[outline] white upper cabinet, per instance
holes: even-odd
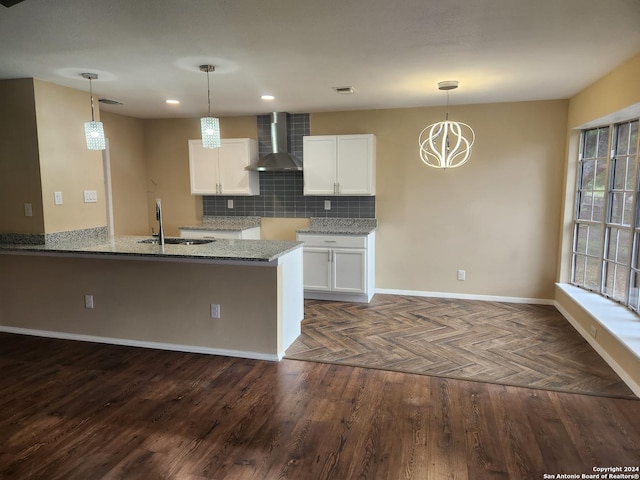
[[[303,174],[304,178],[304,195],[375,195],[375,173],[376,151],[375,136],[371,134],[351,135],[306,136],[303,138],[304,160]]]
[[[257,143],[254,139],[242,138],[238,139],[221,139],[221,148],[213,149],[203,148],[201,140],[189,140],[189,157],[191,193],[195,195],[259,195],[259,181],[258,172],[251,172],[244,169],[248,166],[254,164],[257,160]]]

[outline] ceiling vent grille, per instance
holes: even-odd
[[[107,98],[99,98],[99,102],[104,104],[111,105],[123,105],[123,103],[116,100],[111,99]]]
[[[351,86],[343,86],[341,87],[333,87],[333,90],[337,93],[343,95],[348,95],[355,94],[355,88]]]

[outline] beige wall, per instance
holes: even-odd
[[[445,119],[445,108],[424,108],[322,113],[311,114],[311,134],[375,133],[377,140],[377,190],[376,205],[379,227],[376,236],[376,288],[547,299],[553,299],[557,257],[567,114],[567,101],[542,101],[452,107],[449,114],[452,119],[466,122],[474,128],[477,138],[470,161],[462,168],[443,171],[424,166],[418,155],[418,135],[426,125]],[[461,282],[456,280],[457,269],[466,269],[467,281]]]
[[[45,233],[41,190],[37,132],[35,117],[35,104],[33,79],[0,80],[0,203],[2,210],[0,217],[0,233]],[[32,203],[33,216],[27,218],[24,214],[24,203]]]
[[[582,125],[600,118],[605,117],[636,104],[640,103],[640,53],[624,63],[571,98],[569,105],[569,113],[568,124],[569,128],[577,128]]]
[[[105,135],[109,142],[109,148],[114,226],[114,235],[148,235],[151,227],[148,215],[147,182],[147,168],[144,149],[144,121],[142,120],[102,111],[101,119],[104,123]]]
[[[102,227],[107,225],[102,151],[91,151],[87,149],[84,134],[84,122],[91,120],[90,100],[88,93],[34,79],[35,102],[44,216],[46,233],[50,233],[87,228]],[[84,203],[83,190],[96,190],[98,203]],[[54,205],[54,194],[57,190],[63,193],[63,205]],[[96,120],[99,120],[99,111],[96,105]]]

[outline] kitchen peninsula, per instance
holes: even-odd
[[[159,245],[139,242],[145,237],[116,237],[101,241],[83,242],[63,242],[41,245],[0,245],[0,331],[89,341],[270,360],[281,360],[286,349],[300,333],[300,323],[303,317],[302,248],[300,242],[259,240],[219,240],[199,245]]]

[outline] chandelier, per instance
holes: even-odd
[[[454,168],[464,165],[469,159],[471,152],[471,148],[475,140],[475,135],[473,129],[465,123],[450,121],[448,112],[449,102],[449,91],[458,88],[458,81],[444,81],[437,84],[439,89],[446,91],[447,97],[445,121],[432,124],[423,129],[419,136],[420,156],[422,161],[428,166],[441,169]]]

